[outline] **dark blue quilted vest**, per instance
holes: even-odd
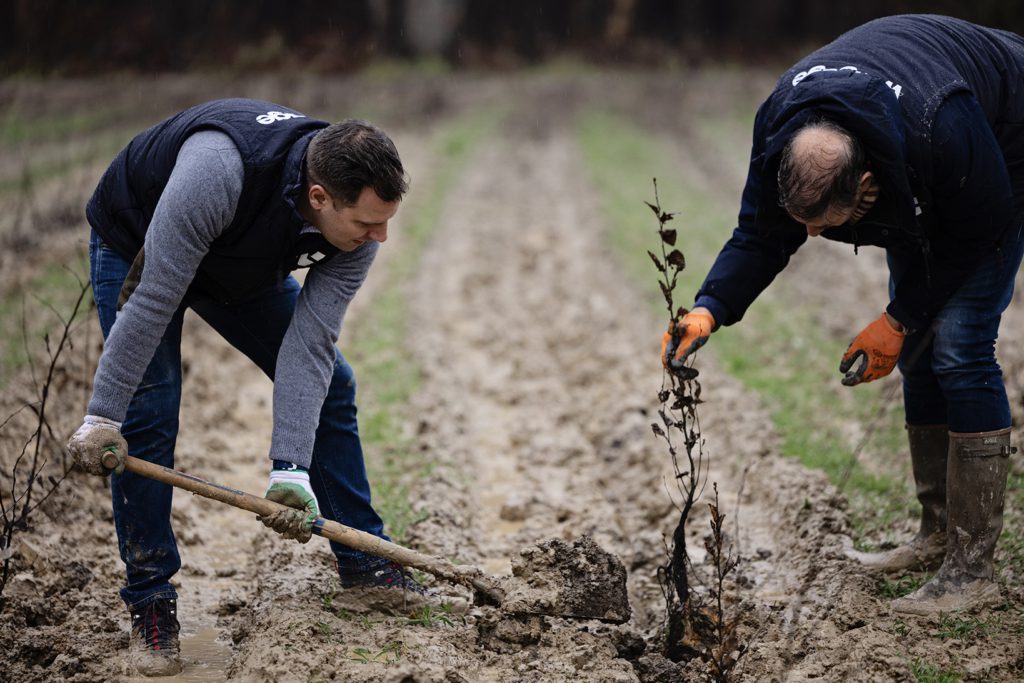
[[[140,133],[114,158],[86,207],[88,221],[108,245],[128,260],[133,260],[142,245],[155,208],[169,178],[181,146],[188,137],[199,130],[214,129],[229,135],[239,150],[245,168],[242,191],[232,223],[212,244],[197,273],[192,287],[223,302],[241,301],[263,288],[274,285],[299,264],[301,255],[317,253],[329,258],[338,252],[317,232],[300,235],[304,223],[295,206],[303,183],[303,166],[309,142],[315,133],[330,124],[277,104],[249,99],[225,99],[194,106]]]

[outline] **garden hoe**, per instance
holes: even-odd
[[[500,606],[503,611],[513,614],[539,614],[567,618],[595,619],[621,624],[629,619],[630,611],[625,585],[625,570],[617,558],[601,549],[588,536],[581,537],[571,544],[557,540],[547,541],[523,551],[513,563],[513,577],[504,581],[472,566],[455,564],[445,559],[424,554],[319,516],[313,524],[312,533],[357,550],[415,568],[451,582],[467,586],[475,590],[484,602]],[[130,456],[125,457],[125,470],[263,516],[290,509],[278,503]],[[104,465],[111,469],[116,465],[116,456],[111,453],[104,457]]]

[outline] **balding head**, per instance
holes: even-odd
[[[831,209],[846,209],[855,205],[858,185],[866,165],[863,149],[859,142],[843,128],[828,121],[817,121],[806,125],[796,132],[784,149],[778,173],[779,202],[791,216],[800,221],[817,218]]]

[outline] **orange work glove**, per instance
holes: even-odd
[[[850,345],[843,356],[839,368],[845,375],[842,381],[842,385],[851,386],[876,380],[889,374],[896,365],[907,333],[895,328],[884,312],[880,317],[863,329]],[[859,359],[861,361],[856,369],[850,370]]]
[[[680,320],[670,322],[669,329],[663,334],[661,352],[663,366],[667,368],[670,362],[674,368],[682,367],[687,357],[706,343],[714,327],[715,323],[713,316],[707,311],[695,311],[685,314]]]

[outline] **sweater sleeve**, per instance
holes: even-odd
[[[342,252],[326,262],[312,267],[299,294],[294,314],[282,342],[276,365],[273,399],[274,421],[270,454],[271,459],[285,460],[308,468],[311,462],[315,436],[323,403],[333,376],[336,359],[336,344],[347,307],[364,281],[379,248],[377,242],[368,242],[352,252]]]
[[[232,222],[242,187],[244,168],[238,150],[227,135],[214,131],[201,131],[189,137],[179,151],[174,168],[156,206],[144,241],[145,261],[140,283],[120,312],[105,342],[96,373],[88,413],[120,422],[124,420],[130,402],[172,317],[177,310],[210,244]]]
[[[937,221],[929,237],[930,259],[921,258],[896,283],[895,296],[887,311],[907,327],[920,329],[938,312],[978,266],[985,255],[994,252],[1013,216],[1013,201],[1008,169],[998,142],[979,104],[970,93],[960,93],[949,98],[938,110],[933,132],[933,181],[931,189]]]
[[[737,227],[718,255],[696,296],[695,306],[708,308],[715,319],[716,327],[736,323],[742,318],[750,305],[786,266],[790,258],[807,239],[807,232],[775,206],[765,207],[760,205],[764,201],[763,182],[776,183],[775,174],[765,168],[764,149],[765,128],[763,107],[755,122],[753,147],[746,183],[743,191]]]

